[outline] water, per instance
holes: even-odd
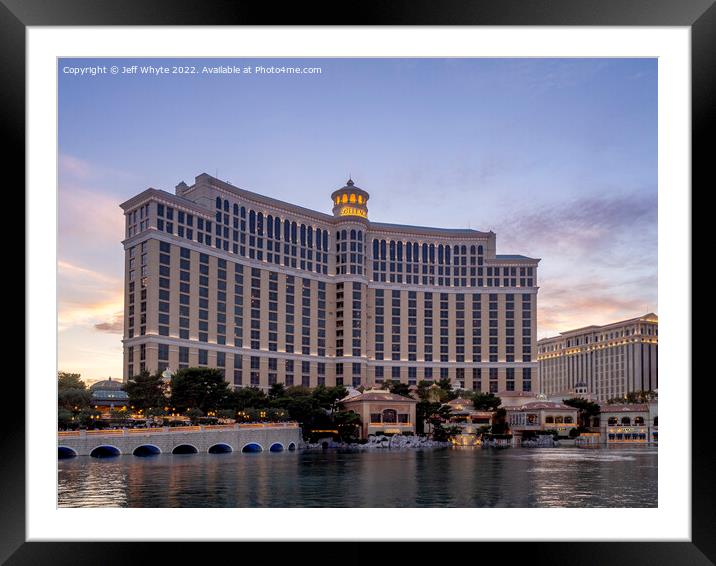
[[[103,459],[80,457],[59,461],[59,507],[657,507],[657,449],[649,447],[618,447],[595,449],[557,448],[526,449],[514,448],[500,450],[473,448],[456,448],[433,450],[348,453],[324,452],[298,452],[243,454],[162,455],[145,458],[126,456]]]

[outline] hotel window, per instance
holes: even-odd
[[[382,366],[376,366],[375,369],[375,381],[378,383],[382,383],[384,379],[384,367]]]
[[[359,387],[361,383],[361,363],[352,363],[352,387]]]
[[[169,346],[166,344],[158,344],[158,371],[163,371],[168,367],[169,355]]]
[[[310,387],[310,362],[306,361],[301,361],[302,371],[302,387]]]
[[[528,392],[532,391],[531,382],[531,368],[523,368],[522,373],[522,380],[523,378],[522,385],[523,391]]]
[[[294,360],[285,360],[285,386],[290,387],[294,385]]]
[[[243,382],[242,361],[242,356],[238,354],[234,354],[234,379],[233,381],[235,386],[241,386]]]
[[[489,387],[491,393],[498,393],[498,368],[494,368],[489,368]]]
[[[198,352],[198,362],[200,366],[207,366],[208,364],[208,350],[203,349],[199,349]]]
[[[473,380],[472,385],[473,390],[478,392],[482,391],[481,368],[472,368],[472,376]]]
[[[395,380],[400,381],[400,366],[393,366],[391,369],[391,376],[392,380]]]
[[[183,369],[188,367],[189,361],[189,348],[180,346],[179,349],[179,369]]]
[[[427,381],[432,381],[433,377],[433,368],[431,367],[428,367],[424,368],[424,379]]]

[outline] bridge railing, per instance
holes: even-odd
[[[133,428],[107,429],[66,431],[57,431],[58,438],[93,436],[122,436],[170,433],[194,433],[206,431],[236,430],[245,429],[299,429],[299,424],[293,420],[288,422],[268,423],[244,423],[216,425],[203,425],[189,426]]]

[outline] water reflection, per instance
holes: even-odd
[[[655,507],[657,503],[657,449],[644,447],[621,447],[595,450],[563,449],[523,449],[489,450],[467,448],[427,451],[393,451],[385,453],[281,452],[171,455],[165,454],[144,458],[130,456],[102,459],[82,457],[59,461],[59,505],[63,507],[472,507]]]

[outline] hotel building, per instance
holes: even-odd
[[[519,255],[496,255],[496,233],[464,229],[445,229],[372,222],[367,218],[369,194],[351,181],[331,194],[332,214],[317,212],[241,189],[202,173],[191,186],[180,182],[174,194],[150,188],[121,204],[126,220],[125,256],[124,379],[139,372],[200,366],[219,368],[236,387],[251,386],[266,388],[273,384],[371,386],[390,380],[408,383],[446,378],[465,390],[500,391],[538,391],[536,349],[537,260]]]
[[[550,397],[584,388],[593,395],[596,401],[602,403],[612,398],[621,397],[630,392],[658,390],[658,318],[656,314],[650,313],[643,316],[602,326],[590,326],[565,332],[556,337],[542,339],[538,343],[539,372],[542,391]]]

